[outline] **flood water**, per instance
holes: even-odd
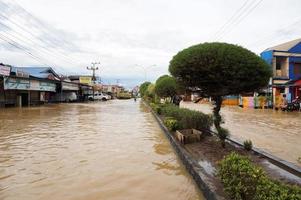
[[[0,200],[20,199],[24,200],[49,199],[57,200],[61,199],[84,200],[102,199],[111,200],[116,199],[129,200],[141,199],[188,200],[203,199],[193,181],[180,163],[166,138],[153,117],[141,103],[130,100],[122,101],[112,100],[113,101],[82,104],[61,104],[27,108],[9,108],[0,110]]]
[[[301,167],[301,112],[289,112],[277,111],[269,109],[261,109],[241,108],[237,106],[223,106],[221,111],[224,121],[223,127],[228,128],[232,137],[241,141],[248,139],[252,140],[254,146],[264,150],[285,160],[295,164]],[[201,111],[205,113],[212,113],[212,106],[208,104],[197,104],[190,102],[181,102],[181,107],[189,108]]]

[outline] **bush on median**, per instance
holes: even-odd
[[[157,104],[153,103],[150,103],[150,106],[154,112],[160,115],[161,115],[162,111],[161,110],[161,106]]]
[[[172,104],[163,104],[161,107],[161,113],[166,117],[171,117],[177,120],[183,129],[191,129],[191,128],[199,130],[209,130],[213,123],[212,117],[203,113],[196,111],[188,110],[190,109],[180,108]]]
[[[225,192],[228,194],[231,199],[236,200],[301,200],[301,191],[300,187],[287,185],[278,182],[273,180],[269,179],[262,169],[262,168],[255,166],[247,157],[239,155],[236,153],[232,153],[223,159],[219,165],[218,171],[218,175],[223,183]]]
[[[174,131],[178,130],[182,128],[182,125],[175,119],[171,117],[167,117],[166,119],[165,117],[164,123],[168,129],[170,131]]]

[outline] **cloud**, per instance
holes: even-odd
[[[227,22],[234,13],[244,2],[237,0],[230,1],[212,0],[208,1],[190,0],[183,1],[179,0],[155,0],[151,1],[143,0],[116,0],[112,1],[102,0],[55,0],[51,1],[45,0],[18,0],[18,2],[6,0],[7,8],[0,3],[0,8],[5,15],[21,24],[32,32],[35,36],[27,33],[0,17],[0,21],[10,25],[11,31],[1,26],[0,31],[12,34],[16,31],[21,32],[22,36],[31,38],[37,45],[30,44],[25,45],[51,65],[56,67],[63,74],[85,74],[90,72],[85,69],[93,61],[101,61],[99,75],[109,79],[120,78],[127,82],[140,81],[144,79],[143,70],[135,65],[146,66],[157,64],[156,68],[149,70],[148,77],[152,81],[159,75],[168,73],[169,62],[178,51],[189,46],[207,41]],[[301,28],[297,25],[288,26],[299,19],[301,3],[299,0],[293,0],[281,1],[276,3],[272,0],[265,0],[251,13],[239,23],[224,32],[222,41],[242,45],[258,53],[270,46],[300,37]],[[25,54],[17,53],[7,46],[1,49],[2,59],[9,63],[24,66],[39,63]],[[54,53],[44,52],[45,48]]]

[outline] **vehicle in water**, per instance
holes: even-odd
[[[95,96],[91,95],[89,95],[88,98],[88,100],[92,101],[99,100],[106,101],[111,99],[111,96],[108,95],[104,93],[100,92],[101,93],[97,92],[93,95]]]

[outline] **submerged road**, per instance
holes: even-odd
[[[98,199],[114,200],[137,199],[188,200],[203,199],[193,181],[180,163],[172,148],[153,117],[141,103],[130,100],[113,100],[106,102],[99,102],[83,104],[61,104],[27,108],[9,108],[0,110],[0,199],[7,200],[35,200],[40,199],[89,200]]]
[[[237,106],[223,106],[221,111],[224,121],[223,127],[228,128],[230,131],[231,137],[243,141],[247,139],[251,139],[254,146],[264,150],[269,153],[295,164],[301,167],[301,112],[289,112],[277,111],[269,109],[259,109],[241,108]],[[208,104],[197,104],[190,102],[181,102],[181,107],[197,110],[206,113],[212,113],[212,106]]]

